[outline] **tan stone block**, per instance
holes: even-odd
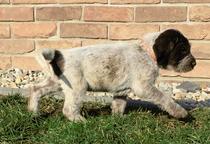
[[[73,39],[74,40],[41,40],[36,42],[36,48],[40,48],[38,49],[45,48],[51,48],[55,49],[64,48],[69,48],[80,47],[81,45],[81,40],[77,40]]]
[[[0,21],[33,21],[34,17],[33,19],[33,8],[25,7],[1,7],[0,10]]]
[[[82,8],[78,6],[79,7],[74,6],[76,7],[43,7],[37,8],[36,13],[36,19],[39,20],[71,20],[75,19],[79,20],[81,17],[82,12]]]
[[[187,7],[169,6],[151,6],[147,7],[137,7],[136,10],[136,19],[135,17],[136,22],[164,22],[162,21],[169,22],[179,22],[186,21],[187,19]]]
[[[34,46],[34,42],[29,40],[0,40],[0,53],[7,54],[21,54],[30,52],[34,50],[35,49]]]
[[[14,23],[16,24],[11,24],[11,29],[12,35],[16,38],[48,38],[52,36],[56,35],[57,27],[55,23]]]
[[[122,22],[129,21],[133,21],[134,15],[134,9],[129,7],[119,7],[97,6],[86,6],[84,10],[84,20],[87,21],[117,21]]]
[[[110,25],[110,39],[124,39],[122,40],[129,39],[135,39],[142,38],[143,35],[150,32],[158,32],[159,30],[159,25],[153,24],[114,24]]]
[[[9,25],[5,24],[1,24],[0,27],[0,38],[10,38],[10,29]]]
[[[12,59],[12,67],[18,68],[26,70],[42,70],[41,66],[39,65],[35,58],[36,57],[24,56],[13,56]]]
[[[60,33],[61,37],[66,38],[97,38],[107,38],[107,25],[103,24],[98,24],[76,23],[62,23],[60,29]]]
[[[180,30],[188,39],[197,40],[203,40],[201,39],[209,40],[210,38],[210,24],[206,23],[207,24],[203,23],[197,24],[199,23],[195,24],[174,24],[164,25],[163,24],[162,29],[171,29],[171,28]]]

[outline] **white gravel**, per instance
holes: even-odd
[[[43,73],[39,71],[31,71],[23,70],[15,68],[14,69],[2,70],[0,72],[0,87],[4,87],[19,88],[23,88],[27,85],[30,84],[37,83],[43,80],[45,77],[44,73]]]

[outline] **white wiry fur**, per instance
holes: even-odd
[[[50,49],[44,49],[42,52],[42,54],[46,60],[53,60],[54,56],[55,56],[55,52]]]
[[[155,81],[158,75],[158,68],[156,64],[141,47],[140,44],[136,43],[119,42],[117,43],[107,44],[90,46],[70,49],[58,49],[63,55],[65,62],[63,74],[72,86],[67,85],[63,80],[59,81],[63,89],[65,96],[65,100],[63,108],[63,113],[70,121],[81,121],[86,120],[80,114],[80,109],[86,92],[89,88],[93,91],[107,91],[125,96],[131,91],[132,92],[139,97],[147,100],[157,105],[171,115],[177,118],[182,118],[186,117],[187,113],[183,108],[176,103],[174,101],[171,97],[165,95],[154,86]],[[52,76],[41,84],[34,86],[32,94],[29,100],[29,110],[36,112],[38,104],[38,97],[49,91],[58,81],[54,76]],[[116,97],[112,104],[112,112],[123,114],[126,104],[126,98],[123,99]],[[55,50],[50,50],[52,54]]]

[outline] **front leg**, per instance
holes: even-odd
[[[63,108],[63,112],[64,116],[68,118],[71,122],[72,121],[76,122],[85,121],[85,119],[82,115],[81,117],[80,110],[83,100],[82,102],[82,99],[84,95],[84,93],[80,91],[73,91],[73,90],[69,88],[70,89],[64,89],[65,99]]]
[[[80,109],[83,103],[83,100],[86,93],[87,87],[87,83],[86,81],[80,73],[76,71],[75,73],[71,72],[68,73],[70,73],[72,77],[68,76],[70,77],[67,76],[67,78],[71,83],[72,87],[70,87],[63,81],[61,81],[61,85],[64,93],[65,95],[65,97],[63,109],[63,114],[71,121],[77,122],[84,121],[85,121],[85,119],[80,113]]]
[[[179,119],[180,118],[184,118],[188,116],[188,112],[178,104],[169,96],[165,95],[160,91],[152,84],[148,84],[144,85],[140,83],[138,84],[134,84],[133,89],[134,93],[138,96],[142,98],[142,90],[137,87],[140,86],[142,87],[144,91],[143,92],[144,97],[143,98],[148,101],[153,103],[160,107],[162,110],[166,111],[172,116]]]

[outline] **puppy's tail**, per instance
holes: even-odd
[[[44,49],[42,52],[42,54],[45,59],[46,60],[50,61],[50,65],[52,66],[53,71],[57,77],[59,77],[62,81],[63,79],[64,83],[70,87],[71,87],[71,85],[69,81],[66,77],[67,76],[63,75],[65,62],[62,52],[58,50],[48,49]]]
[[[42,56],[43,54],[44,59],[50,61],[50,65],[51,65],[56,76],[60,77],[63,74],[64,70],[64,63],[65,63],[63,55],[61,52],[61,51],[48,48],[44,49],[42,52]]]
[[[56,50],[48,48],[47,48],[43,50],[42,53],[42,54],[46,60],[52,61],[53,60],[55,56],[55,52]]]

